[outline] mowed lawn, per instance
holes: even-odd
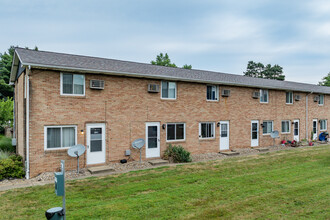
[[[114,176],[96,177],[73,181],[67,181],[66,187],[67,197],[67,219],[212,219],[216,218],[231,219],[302,219],[330,219],[330,146],[318,146],[320,147],[303,148],[251,156],[231,158],[223,160],[159,168],[148,170],[131,172]],[[57,197],[54,192],[54,184],[18,189],[0,193],[0,219],[43,219],[45,211],[49,208],[62,205],[61,197]]]

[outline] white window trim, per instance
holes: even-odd
[[[271,120],[267,120],[263,121],[263,123],[266,122],[268,123],[269,122],[273,123],[272,124],[272,131],[274,131],[274,122]],[[262,131],[263,135],[269,135],[272,133],[263,133],[263,129]]]
[[[74,127],[75,131],[75,144],[77,144],[77,125],[59,125],[57,126],[44,126],[44,150],[47,151],[57,150],[64,149],[68,149],[71,147],[67,147],[51,148],[47,148],[47,128],[59,128],[70,127]],[[61,147],[62,145],[62,140],[63,142],[62,137],[62,128],[61,131]]]
[[[286,104],[289,105],[293,105],[294,101],[294,96],[293,92],[289,91],[287,91],[286,94],[289,93],[291,93],[292,97],[292,103],[288,103],[286,99]]]
[[[260,94],[260,98],[259,99],[260,103],[265,103],[265,104],[269,103],[269,90],[268,89],[260,89],[259,94]],[[262,90],[265,91],[267,91],[267,102],[265,102],[261,101],[261,97],[262,91],[261,93]]]
[[[83,92],[83,94],[64,94],[63,91],[63,74],[61,71],[60,76],[60,95],[63,96],[76,96],[81,97],[85,96],[85,75],[83,74],[67,73],[69,74],[78,75],[83,75],[84,77]]]
[[[325,121],[325,129],[321,129],[321,122],[320,123],[320,131],[326,131],[327,129],[327,120],[325,119],[321,119],[320,121]]]
[[[219,102],[220,99],[219,96],[220,98],[219,93],[219,86],[210,84],[209,84],[207,85],[206,86],[206,100],[210,102]],[[208,99],[207,98],[207,86],[215,86],[216,88],[216,100]]]
[[[176,100],[177,98],[177,82],[171,81],[167,81],[163,80],[165,81],[161,81],[161,87],[160,98],[163,100]],[[175,83],[175,98],[163,98],[162,95],[162,86],[163,82],[170,82]]]
[[[203,122],[199,122],[199,139],[205,140],[210,139],[215,139],[215,122]],[[201,134],[201,124],[205,124],[203,123],[209,123],[209,124],[211,123],[213,126],[213,137],[202,137]]]
[[[182,122],[174,122],[176,123],[166,123],[166,138],[166,142],[184,142],[186,139],[186,124]],[[168,129],[167,125],[168,126],[170,124],[170,125],[175,124],[183,124],[184,126],[184,139],[174,140],[169,140],[167,139],[168,137],[167,133]],[[175,129],[175,133],[176,135],[176,131]]]
[[[282,120],[281,123],[281,134],[290,134],[291,132],[291,121],[289,120]],[[289,122],[289,132],[282,132],[282,122]]]
[[[319,106],[323,106],[325,101],[325,95],[324,94],[320,94],[319,97],[318,106],[319,104]],[[320,104],[321,97],[320,99],[320,97],[323,96],[323,104]]]

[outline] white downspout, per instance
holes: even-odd
[[[313,94],[313,92],[311,92],[307,94],[306,97],[306,140],[308,140],[308,132],[309,134],[308,129],[308,96],[311,94]]]
[[[28,70],[26,76],[26,179],[29,179],[30,177],[29,157],[29,74],[31,67],[30,65],[28,68]]]

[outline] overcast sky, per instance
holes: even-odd
[[[317,84],[330,70],[330,0],[293,0],[289,1],[273,0],[243,0],[239,1],[221,0],[202,0],[198,1],[190,0],[166,0],[161,1],[143,0],[93,1],[81,0],[77,1],[63,0],[29,0],[24,1],[0,0],[0,53],[4,52],[12,45],[27,46],[31,48],[38,46],[40,50],[52,51],[149,63],[161,52],[167,52],[173,62],[179,66],[190,63],[194,69],[199,69],[238,74],[243,74],[249,60],[266,64],[278,64],[283,67],[287,80]]]

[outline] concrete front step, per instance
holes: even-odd
[[[167,160],[160,159],[157,159],[148,161],[151,165],[155,166],[160,165],[168,164],[170,162]]]
[[[261,148],[252,148],[260,152],[265,152],[270,150],[267,148],[259,147]]]
[[[241,154],[239,152],[231,151],[223,151],[225,152],[221,152],[219,153],[227,156],[235,156]]]
[[[99,166],[97,167],[92,167],[88,168],[88,171],[92,174],[106,173],[115,171],[112,167],[108,166]]]

